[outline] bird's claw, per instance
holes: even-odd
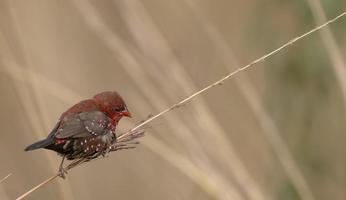
[[[58,176],[64,179],[66,178],[67,170],[66,171],[63,167],[59,167],[58,174]]]

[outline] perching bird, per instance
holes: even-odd
[[[96,95],[91,99],[84,100],[76,104],[61,115],[57,123],[46,139],[37,142],[26,147],[25,151],[35,150],[41,148],[52,150],[63,156],[59,169],[60,176],[64,177],[63,164],[65,157],[69,160],[82,158],[91,159],[102,155],[110,149],[116,140],[115,129],[120,119],[124,116],[131,117],[131,115],[120,95],[116,92],[103,92]]]

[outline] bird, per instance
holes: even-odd
[[[58,172],[60,177],[65,178],[66,171],[64,170],[63,165],[65,158],[68,160],[81,159],[92,159],[104,154],[112,149],[113,145],[116,141],[116,136],[115,129],[122,117],[132,117],[122,97],[116,91],[107,91],[96,94],[92,98],[83,100],[69,108],[68,110],[62,113],[55,126],[46,138],[30,145],[25,148],[25,151],[29,151],[42,148],[54,151],[63,157],[62,158]]]

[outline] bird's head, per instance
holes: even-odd
[[[95,95],[93,98],[98,108],[109,117],[111,118],[113,122],[118,123],[118,122],[123,116],[130,117],[131,117],[131,115],[124,101],[121,97],[117,92],[107,91],[108,92],[103,92]]]

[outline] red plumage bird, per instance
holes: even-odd
[[[25,151],[35,150],[41,148],[52,150],[63,156],[63,158],[59,168],[60,175],[64,178],[63,163],[65,157],[69,160],[82,158],[91,159],[102,155],[110,149],[116,140],[115,129],[120,119],[124,116],[131,117],[131,115],[120,95],[116,92],[103,92],[96,95],[91,99],[84,100],[76,104],[61,115],[57,123],[46,139],[37,142],[26,147]]]

